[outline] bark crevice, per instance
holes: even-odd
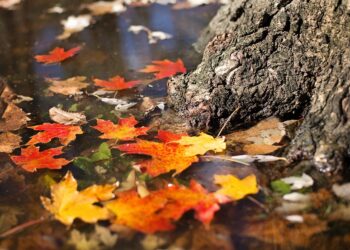
[[[289,155],[296,159],[313,159],[318,168],[324,171],[333,170],[343,166],[349,156],[350,100],[349,88],[350,82],[350,28],[349,1],[341,2],[334,0],[282,0],[278,1],[268,0],[235,0],[230,4],[221,8],[197,43],[196,48],[203,52],[203,59],[196,69],[188,74],[172,78],[168,83],[169,103],[187,119],[192,127],[216,132],[236,108],[240,106],[240,111],[229,124],[226,131],[255,122],[271,116],[275,116],[285,119],[299,118],[303,117],[304,121],[289,149]]]

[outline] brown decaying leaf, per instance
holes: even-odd
[[[26,125],[29,119],[24,111],[15,105],[10,103],[7,107],[0,121],[0,132],[5,132],[18,130],[19,129]]]
[[[0,0],[0,8],[3,8],[11,10],[15,9],[16,5],[22,1],[20,0]]]
[[[303,215],[304,223],[299,223],[295,224],[289,222],[283,218],[277,217],[271,217],[261,221],[255,222],[251,222],[246,224],[246,228],[240,233],[247,237],[251,237],[268,243],[280,245],[290,248],[293,246],[303,247],[307,247],[309,243],[312,236],[319,233],[324,232],[327,228],[327,221],[322,221],[312,214]]]
[[[199,226],[191,227],[191,229],[187,230],[172,242],[171,246],[166,249],[184,249],[199,250],[208,249],[233,250],[235,249],[231,241],[231,233],[230,229],[222,225],[215,224],[211,225],[209,229],[204,227],[200,225]],[[161,249],[160,247],[156,249]]]
[[[49,110],[49,112],[50,118],[55,122],[67,125],[81,125],[86,123],[86,117],[84,114],[78,113],[68,112],[58,108],[54,107]]]
[[[53,92],[56,93],[64,95],[77,95],[82,94],[81,90],[86,88],[90,85],[84,81],[86,81],[86,77],[82,76],[76,76],[65,80],[61,80],[51,79],[50,78],[46,79],[51,85],[48,89]]]
[[[123,1],[119,0],[116,0],[112,1],[99,1],[92,3],[83,5],[82,8],[84,9],[88,9],[91,13],[93,15],[102,15],[116,13],[121,13],[125,11],[126,11],[126,7],[124,6]]]
[[[226,135],[226,139],[229,144],[234,144],[238,143],[243,145],[242,149],[245,153],[254,155],[257,154],[268,154],[273,152],[282,147],[280,144],[286,133],[283,123],[279,121],[279,119],[273,117],[262,121],[253,127],[246,130],[239,131]]]
[[[0,133],[0,152],[6,153],[10,153],[15,149],[19,147],[21,143],[21,137],[17,135],[10,132]]]

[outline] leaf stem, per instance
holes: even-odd
[[[8,230],[1,234],[0,233],[0,238],[4,238],[9,236],[13,234],[15,234],[25,229],[34,225],[36,225],[42,223],[48,219],[48,218],[43,216],[38,219],[34,220],[31,220],[16,226]]]

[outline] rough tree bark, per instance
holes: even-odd
[[[321,171],[335,170],[345,166],[350,153],[350,0],[234,0],[229,4],[221,8],[197,43],[197,48],[204,51],[202,61],[193,72],[168,80],[169,103],[186,118],[192,127],[213,131],[217,131],[236,108],[240,108],[227,127],[227,132],[241,125],[259,121],[272,115],[285,119],[304,117],[304,121],[288,149],[289,156],[295,159],[311,159]]]

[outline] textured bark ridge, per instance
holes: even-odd
[[[289,156],[300,159],[312,159],[317,167],[323,171],[335,170],[345,165],[350,152],[350,0],[233,0],[231,4],[221,8],[197,43],[197,47],[200,51],[206,44],[202,61],[193,72],[173,78],[168,83],[169,103],[186,118],[192,127],[214,131],[217,131],[238,106],[239,110],[232,118],[225,131],[272,116],[288,119],[304,117],[304,121],[288,150]]]

